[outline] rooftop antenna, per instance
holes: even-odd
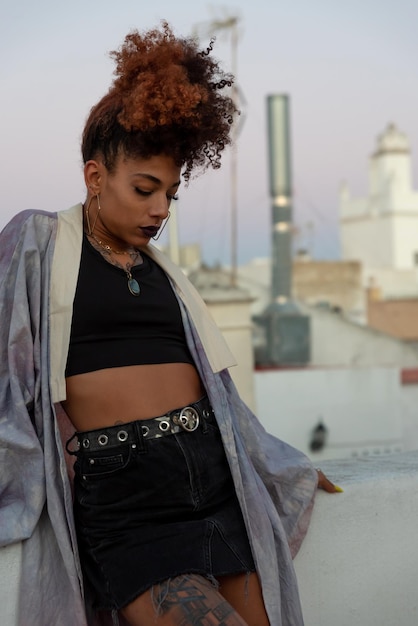
[[[237,103],[246,104],[239,90],[237,83],[237,70],[238,42],[239,38],[238,25],[240,18],[238,15],[228,15],[225,10],[225,15],[223,19],[216,19],[196,25],[193,30],[193,34],[200,38],[207,36],[211,37],[215,35],[219,32],[228,32],[230,36],[231,52],[231,72],[235,79],[231,89],[231,97],[236,107],[239,108]],[[232,127],[232,146],[230,162],[230,177],[231,181],[230,194],[230,213],[231,235],[231,265],[230,280],[231,286],[236,287],[237,283],[237,225],[238,219],[237,196],[237,160],[236,141],[243,124],[243,117],[241,113],[240,125],[235,121]]]

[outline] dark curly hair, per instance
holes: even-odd
[[[85,162],[100,155],[109,171],[114,169],[117,157],[121,154],[135,158],[146,158],[160,154],[171,156],[178,165],[185,167],[183,174],[188,181],[193,169],[219,168],[223,149],[231,142],[230,132],[236,108],[231,98],[220,91],[232,85],[233,77],[220,69],[218,62],[210,57],[213,46],[213,39],[206,50],[200,51],[194,38],[176,38],[167,22],[163,22],[161,30],[154,29],[141,34],[136,30],[127,35],[120,49],[109,54],[116,62],[115,79],[109,91],[91,110],[84,129],[82,141],[82,155]]]

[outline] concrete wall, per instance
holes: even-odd
[[[346,462],[336,461],[321,464],[322,469],[345,490],[343,494],[331,495],[319,492],[308,534],[295,561],[306,626],[416,626],[418,619],[417,577],[418,573],[418,535],[416,531],[418,515],[418,452]]]
[[[402,437],[405,451],[418,450],[418,370],[416,369],[411,371],[415,376],[409,377],[404,375],[409,373],[407,369],[403,371],[403,378],[400,410],[402,418]],[[404,379],[409,380],[408,383]]]
[[[17,604],[19,584],[21,573],[21,543],[0,548],[0,622],[1,626],[28,626],[18,623],[17,614]]]
[[[254,385],[253,379],[254,359],[252,341],[252,331],[251,308],[254,299],[247,290],[231,285],[231,274],[220,269],[201,268],[190,273],[189,277],[205,302],[212,317],[223,335],[237,362],[237,366],[230,369],[231,375],[241,394],[244,401],[254,410],[255,406]]]
[[[255,373],[255,383],[258,417],[267,430],[307,454],[316,465],[324,459],[363,457],[373,455],[385,455],[407,449],[408,437],[418,438],[418,410],[413,408],[412,396],[404,399],[405,387],[402,383],[400,368],[374,368],[309,369],[260,371]],[[311,452],[309,445],[313,431],[321,420],[329,433],[326,444],[321,451]],[[407,416],[403,408],[407,402],[411,411]],[[409,392],[418,385],[407,386]]]
[[[355,217],[345,217],[340,219],[340,229],[341,255],[343,260],[352,260],[359,261],[366,265],[377,267],[395,267],[395,236],[392,216],[384,215],[375,215]]]
[[[396,215],[393,224],[395,241],[394,246],[395,256],[393,265],[397,268],[415,268],[418,264],[418,193],[415,197],[414,214],[407,212],[401,215]]]
[[[308,307],[301,304],[300,307],[303,313],[310,315],[312,344],[311,349],[311,365],[323,367],[356,366],[398,366],[405,367],[418,365],[418,350],[402,341],[384,334],[378,331],[351,322],[342,315],[314,307]]]
[[[230,372],[235,384],[239,390],[242,398],[251,409],[255,410],[256,403],[255,398],[253,373],[254,365],[254,357],[252,343],[252,325],[250,311],[251,299],[247,297],[237,298],[222,296],[213,291],[210,293],[203,291],[201,293],[213,318],[223,335],[237,362],[237,366],[230,368]]]
[[[390,268],[403,271],[417,266],[416,257],[418,253],[418,238],[417,234],[418,222],[418,215],[411,212],[401,213],[389,213],[355,217],[343,217],[340,221],[341,258],[346,261],[352,260],[361,262],[366,266],[381,268]]]
[[[364,307],[364,293],[362,283],[362,268],[360,263],[353,261],[349,262],[315,261],[310,260],[304,261],[296,260],[293,264],[293,296],[298,300],[313,304],[320,302],[327,302],[344,310],[352,310]]]
[[[344,489],[344,493],[333,495],[318,492],[310,527],[295,562],[306,626],[415,626],[418,622],[418,596],[416,586],[418,570],[418,536],[416,529],[418,514],[418,452],[346,462],[339,461],[325,462],[321,465],[326,474]],[[20,571],[20,545],[0,549],[0,625],[5,626],[28,626],[19,623],[16,612],[16,600]]]
[[[365,311],[365,297],[363,287],[363,272],[361,264],[355,261],[317,261],[296,257],[293,262],[292,271],[292,287],[293,297],[298,300],[313,304],[320,302],[327,302],[333,306],[352,311]],[[256,258],[247,264],[240,267],[238,271],[239,285],[250,293],[253,299],[251,310],[253,316],[262,313],[270,302],[271,264],[269,258]]]
[[[418,269],[397,270],[389,268],[382,269],[371,266],[363,266],[363,278],[362,283],[365,288],[372,286],[377,287],[380,291],[383,298],[400,297],[418,297]]]

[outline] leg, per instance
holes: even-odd
[[[267,616],[262,595],[261,586],[258,577],[256,573],[247,574],[243,573],[241,574],[219,577],[219,591],[221,594],[245,621],[250,626],[269,626],[269,620]]]
[[[248,626],[244,620],[207,579],[198,575],[181,575],[157,585],[144,593],[120,611],[131,626]],[[262,621],[256,626],[264,626]]]

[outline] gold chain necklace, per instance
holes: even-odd
[[[113,248],[108,244],[107,244],[102,241],[92,233],[89,236],[94,239],[99,246],[108,253],[113,253],[119,255],[128,254],[134,259],[138,258],[139,252],[137,249],[133,248],[121,251],[122,250],[117,250]]]

